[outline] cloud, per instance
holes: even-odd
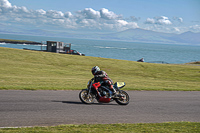
[[[171,18],[169,18],[165,16],[157,16],[159,17],[147,18],[144,23],[145,25],[144,24],[144,29],[146,29],[160,32],[173,33],[182,33],[188,31],[198,31],[194,28],[192,28],[187,25],[184,25],[186,24],[182,22],[184,22],[182,17],[175,17],[175,16]]]
[[[180,32],[180,29],[177,27],[173,27],[173,30],[176,32]]]
[[[183,22],[183,18],[178,18],[178,20],[181,24]]]
[[[4,8],[8,8],[12,7],[11,3],[7,0],[0,0],[0,7]]]
[[[35,11],[37,13],[35,14],[41,15],[45,15],[46,13],[47,12],[42,9],[40,9]]]
[[[34,10],[27,9],[26,7],[13,5],[7,0],[0,0],[0,24],[13,24],[25,28],[29,27],[33,28],[37,27],[44,28],[52,28],[52,27],[64,30],[72,29],[81,30],[87,30],[116,31],[120,31],[125,30],[131,28],[140,28],[163,32],[174,32],[178,33],[189,30],[198,32],[200,29],[199,25],[188,26],[182,27],[184,25],[182,17],[177,17],[169,18],[166,16],[160,16],[151,18],[147,18],[144,22],[140,22],[143,20],[139,17],[131,16],[125,19],[122,15],[116,13],[108,9],[104,8],[97,10],[90,8],[86,8],[82,10],[77,11],[73,13],[69,11],[64,12],[55,10],[46,10],[42,9]],[[199,22],[194,22],[197,23]]]
[[[197,25],[192,25],[188,27],[180,26],[182,27],[174,27],[173,26],[172,31],[175,31],[175,33],[181,33],[189,31],[200,33],[200,25],[196,24]]]
[[[67,18],[69,18],[73,17],[72,13],[71,12],[67,12],[63,15]]]
[[[167,18],[169,17],[162,16],[161,17],[157,17],[156,19],[156,23],[159,24],[164,25],[162,24],[166,25],[169,25],[173,23]]]
[[[140,19],[140,17],[130,16],[131,21],[139,21]]]
[[[108,10],[109,9],[102,8],[100,11],[101,18],[111,20],[115,19],[119,19],[123,16],[119,15],[118,15],[113,12]]]
[[[122,25],[123,25],[123,26],[128,24],[128,22],[124,20],[117,20],[118,23]]]
[[[98,11],[95,10],[91,8],[87,8],[78,11],[73,14],[72,13],[68,11],[64,13],[61,11],[54,10],[50,10],[46,11],[42,9],[34,10],[30,10],[23,6],[21,7],[13,5],[7,0],[0,0],[0,20],[5,22],[6,23],[17,23],[23,25],[28,25],[32,24],[32,28],[35,24],[35,26],[48,27],[46,26],[52,27],[52,26],[56,27],[60,27],[68,29],[86,29],[93,30],[97,29],[102,30],[109,30],[118,31],[130,28],[138,28],[139,26],[134,22],[129,22],[124,20],[122,16],[123,15],[118,15],[111,11],[105,8],[103,8]]]
[[[65,18],[64,17],[64,13],[60,11],[50,10],[46,12],[46,16],[50,18],[57,19]]]
[[[161,17],[148,18],[146,19],[145,24],[153,24],[166,25],[170,25],[173,23],[167,18],[169,17],[163,16],[159,16]]]
[[[191,31],[198,32],[200,32],[200,25],[196,24],[198,25],[193,25],[189,27]]]
[[[89,8],[85,8],[84,10],[76,12],[78,13],[82,16],[81,17],[88,19],[96,19],[100,18],[100,12],[98,11],[93,10],[95,9]]]
[[[172,19],[176,22],[183,23],[183,18],[179,17],[173,17]]]
[[[147,18],[145,22],[145,24],[155,24],[156,21],[154,19],[148,18]]]

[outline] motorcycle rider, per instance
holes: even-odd
[[[108,85],[110,90],[113,92],[113,95],[117,94],[116,93],[116,91],[113,87],[113,82],[109,77],[105,71],[101,71],[99,67],[98,66],[94,66],[96,67],[93,67],[91,71],[92,71],[92,73],[94,76],[95,82],[105,81],[103,82]]]

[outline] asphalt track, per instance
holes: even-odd
[[[96,102],[90,105],[82,104],[78,97],[79,91],[33,91],[11,90],[0,90],[0,127],[12,127],[35,126],[50,126],[64,124],[95,124],[124,123],[155,123],[175,121],[181,121],[200,122],[200,92],[196,91],[131,91],[127,91],[130,96],[130,101],[129,105],[125,106],[118,105],[115,101],[107,104],[100,104]]]

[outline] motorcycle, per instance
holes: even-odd
[[[129,96],[125,91],[121,90],[119,89],[121,89],[125,86],[125,82],[118,82],[114,83],[113,87],[116,91],[115,95],[103,81],[101,82],[94,82],[94,78],[92,78],[92,79],[88,81],[87,88],[88,89],[84,89],[79,93],[79,97],[82,102],[86,104],[89,104],[94,103],[95,99],[100,103],[107,103],[111,102],[115,100],[118,104],[122,105],[126,105],[129,104]]]

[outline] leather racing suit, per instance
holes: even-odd
[[[116,93],[116,91],[113,87],[113,82],[109,77],[105,71],[99,71],[95,74],[94,75],[94,80],[95,82],[99,82],[104,81],[105,84],[109,86],[109,89],[115,93]]]

